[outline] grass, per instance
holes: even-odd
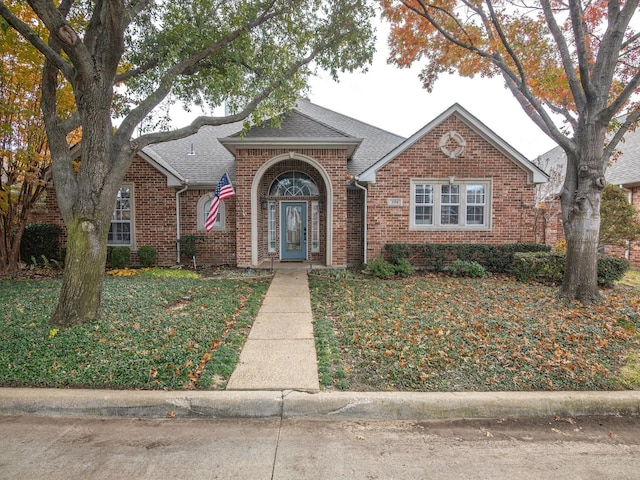
[[[632,269],[628,270],[624,277],[620,282],[621,284],[630,286],[640,288],[640,269]]]
[[[104,283],[102,319],[97,322],[69,328],[55,329],[48,324],[48,319],[57,301],[60,285],[59,280],[0,280],[0,386],[13,386],[136,389],[214,389],[224,387],[237,362],[239,353],[268,286],[268,281],[210,280],[187,278],[174,272],[168,279],[157,272],[133,278],[107,277]]]
[[[633,273],[614,289],[604,291],[604,302],[593,307],[558,300],[555,288],[536,284],[529,285],[498,277],[474,279],[429,275],[386,281],[342,271],[320,275],[312,275],[310,279],[321,384],[341,389],[366,390],[443,391],[640,389],[640,289],[633,287]],[[73,328],[53,329],[47,322],[59,294],[60,280],[0,280],[0,386],[82,388],[149,389],[223,389],[236,364],[240,350],[268,287],[268,278],[250,281],[229,278],[201,279],[188,272],[153,269],[139,272],[122,271],[105,278],[102,320]]]
[[[366,277],[337,279],[315,277],[310,280],[322,385],[352,390],[448,391],[547,390],[600,390],[638,388],[637,351],[640,344],[640,290],[623,286],[604,291],[604,302],[595,306],[566,302],[556,297],[557,289],[538,284],[530,285],[503,278],[467,279],[433,275],[426,275],[400,280],[383,281]]]

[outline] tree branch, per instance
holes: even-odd
[[[6,20],[9,25],[19,33],[27,40],[51,62],[68,78],[72,77],[73,73],[73,66],[64,60],[61,55],[53,49],[34,31],[25,23],[13,14],[3,2],[0,2],[0,15]]]
[[[303,67],[313,62],[318,55],[327,47],[341,40],[345,35],[341,35],[320,44],[304,58],[292,64],[286,72],[278,79],[274,81],[261,92],[240,112],[236,114],[224,117],[212,117],[202,116],[195,119],[189,126],[179,129],[167,132],[158,132],[144,135],[135,140],[136,148],[139,150],[150,144],[161,143],[178,139],[197,133],[202,126],[213,126],[232,123],[242,121],[249,117],[259,104],[267,98],[284,83],[291,78]]]
[[[610,158],[618,144],[629,130],[640,118],[640,107],[637,107],[632,113],[628,114],[622,126],[618,130],[610,141],[605,147],[604,152],[605,158]]]
[[[571,54],[562,31],[558,25],[554,16],[549,0],[541,0],[545,20],[558,47],[564,71],[567,76],[568,81],[577,110],[582,111],[586,104],[586,98],[579,79],[575,72]]]
[[[235,30],[206,48],[170,68],[163,77],[156,89],[134,109],[129,113],[122,123],[116,134],[121,140],[131,138],[136,126],[158,105],[163,101],[170,92],[177,77],[197,63],[226,47],[238,38],[243,34],[256,28],[280,13],[278,10],[269,12],[275,2],[273,0],[264,11],[254,21],[250,22]]]

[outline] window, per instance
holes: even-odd
[[[436,229],[451,230],[490,230],[490,216],[491,180],[420,180],[416,179],[411,181],[411,230],[432,230]]]
[[[320,207],[318,201],[311,201],[311,249],[312,253],[316,253],[320,252]]]
[[[295,171],[289,171],[278,176],[271,185],[269,192],[269,196],[288,196],[292,197],[307,196],[319,196],[319,191],[317,186],[311,177],[303,173]]]
[[[277,252],[277,235],[276,212],[276,202],[269,202],[268,205],[268,252],[273,253]]]
[[[433,185],[425,184],[419,184],[415,186],[415,223],[418,225],[433,225],[433,206],[434,202],[433,195]]]
[[[460,202],[460,184],[452,184],[450,185],[441,185],[441,200],[440,202],[441,206],[440,223],[443,225],[458,225]]]
[[[133,190],[132,186],[123,186],[118,191],[107,240],[107,245],[120,246],[132,246],[132,241],[133,197]]]
[[[467,209],[466,214],[466,221],[467,225],[484,225],[486,195],[485,194],[485,186],[481,184],[477,185],[467,185],[466,188]]]
[[[211,204],[211,200],[213,195],[213,191],[201,197],[198,202],[197,211],[197,226],[198,230],[205,230],[205,223]],[[225,226],[225,208],[224,201],[221,201],[219,207],[218,216],[214,224],[213,230],[224,230]]]

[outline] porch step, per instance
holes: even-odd
[[[309,288],[306,269],[296,270],[277,270],[240,356],[239,362],[227,385],[227,390],[293,390],[315,392],[319,391],[319,384]]]

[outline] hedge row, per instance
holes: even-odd
[[[552,283],[556,284],[561,282],[563,278],[565,267],[565,256],[559,254],[540,252],[532,252],[528,253],[518,253],[514,255],[513,272],[517,279],[521,281],[536,281],[544,283]],[[597,265],[598,273],[598,284],[602,287],[611,288],[615,282],[621,280],[630,266],[629,261],[625,259],[617,258],[606,256],[599,256]]]
[[[393,263],[397,263],[404,258],[409,260],[413,265],[423,267],[428,270],[437,271],[443,271],[456,260],[471,262],[476,262],[484,267],[488,271],[494,273],[512,273],[513,254],[525,252],[549,252],[551,247],[547,245],[522,243],[497,245],[489,244],[385,244],[385,256]]]

